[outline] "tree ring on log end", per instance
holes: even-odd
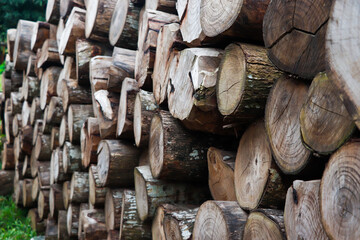
[[[154,178],[157,178],[160,174],[162,170],[163,165],[164,147],[164,136],[162,123],[162,119],[158,115],[154,115],[151,122],[150,132],[149,151],[149,155],[150,166],[151,172]]]
[[[177,220],[171,217],[166,217],[163,221],[164,226],[163,226],[165,234],[166,234],[166,239],[183,239],[180,228],[179,229],[179,224]]]
[[[245,240],[258,239],[263,239],[267,237],[266,239],[284,239],[284,237],[278,225],[275,221],[268,217],[263,213],[259,212],[253,212],[249,215],[244,231],[244,235],[243,239]]]
[[[117,1],[112,17],[110,26],[109,35],[109,40],[111,45],[114,46],[118,41],[123,31],[124,25],[125,27],[126,20],[129,4],[129,0],[123,0],[121,1]]]

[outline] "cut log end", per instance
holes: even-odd
[[[156,115],[154,115],[152,121],[151,120],[150,140],[149,142],[150,164],[152,175],[156,178],[159,176],[162,170],[163,165],[164,147],[164,141],[162,121],[160,116]]]
[[[136,197],[136,204],[139,217],[142,221],[146,219],[148,216],[149,207],[148,204],[148,198],[147,194],[146,181],[143,177],[141,173],[136,169],[134,171]],[[150,171],[148,174],[152,175],[151,174]]]
[[[98,6],[101,1],[97,0],[95,1],[89,1],[89,2],[86,8],[86,12],[85,29],[85,37],[89,39],[93,31],[96,19],[98,12]]]

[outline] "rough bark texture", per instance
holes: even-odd
[[[108,188],[102,186],[101,181],[100,181],[96,165],[91,165],[89,168],[89,202],[96,207],[103,207],[105,203],[106,194],[108,190]]]
[[[87,203],[89,198],[89,174],[86,172],[74,172],[72,176],[71,182],[70,197],[70,201],[73,203]]]
[[[38,214],[38,210],[35,208],[33,208],[29,210],[27,217],[30,218],[31,226],[32,229],[38,234],[43,234],[45,231],[46,225],[45,221],[42,221],[39,216]]]
[[[42,43],[41,54],[41,55],[39,59],[37,59],[37,68],[42,68],[44,69],[50,66],[62,65],[60,59],[59,53],[58,51],[58,47],[56,39],[49,39],[45,40],[46,41]]]
[[[47,3],[45,18],[47,22],[54,24],[56,24],[59,22],[60,16],[60,0],[48,0]]]
[[[81,151],[80,146],[76,145],[73,144],[69,142],[65,142],[62,153],[63,168],[65,173],[67,174],[71,174],[76,172],[80,172],[83,168],[82,169],[81,158]]]
[[[104,239],[108,238],[107,237],[107,233],[105,225],[105,217],[104,210],[102,209],[94,209],[90,210],[82,210],[80,214],[79,227],[79,231],[78,235],[80,240],[82,235],[85,239],[91,240]]]
[[[58,213],[58,219],[57,217],[58,227],[58,239],[69,240],[70,240],[70,238],[67,232],[67,211],[65,210],[60,210]]]
[[[0,185],[2,186],[1,188],[0,195],[6,195],[12,192],[14,188],[14,177],[15,173],[14,171],[6,170],[0,170]]]
[[[108,231],[111,230],[119,229],[120,225],[122,208],[122,203],[123,193],[124,189],[111,189],[107,192],[105,200],[105,208],[104,206],[105,214],[105,218],[106,228]]]
[[[39,217],[42,219],[47,217],[49,213],[50,209],[49,200],[49,196],[50,192],[47,188],[47,190],[41,190],[39,191],[38,202],[38,209]]]

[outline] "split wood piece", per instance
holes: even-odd
[[[21,205],[22,207],[23,200],[22,196],[23,188],[23,180],[17,180],[19,181],[14,181],[13,187],[14,195],[13,197],[14,199],[15,204],[19,206]]]
[[[175,55],[181,50],[185,48],[180,31],[180,25],[177,23],[170,23],[172,24],[167,24],[162,27],[159,32],[157,41],[156,54],[153,71],[152,77],[153,89],[154,95],[157,103],[160,104],[166,99],[169,77],[170,66]]]
[[[7,142],[5,142],[3,143],[2,158],[1,160],[2,164],[2,170],[13,170],[15,169],[15,165],[14,150],[13,145]]]
[[[43,117],[42,115],[43,113],[40,107],[40,99],[39,97],[35,97],[32,101],[30,113],[30,124],[33,125],[35,124],[35,120],[42,119]]]
[[[58,47],[56,39],[47,39],[42,45],[42,49],[40,58],[37,61],[37,67],[40,68],[40,67],[44,69],[50,66],[57,66],[55,65],[61,66],[62,64],[60,60],[59,52],[58,51]]]
[[[20,114],[22,109],[22,99],[21,92],[11,92],[10,97],[10,107],[9,111],[14,115],[16,114]]]
[[[136,51],[123,48],[119,48],[115,47],[113,52],[112,59],[112,63],[109,69],[109,75],[107,83],[107,89],[108,89],[115,92],[121,92],[122,81],[123,82],[125,78],[129,77],[130,78],[134,78],[134,73],[136,57]]]
[[[44,233],[46,228],[46,224],[44,220],[43,222],[42,219],[40,219],[37,208],[33,208],[29,210],[27,216],[30,220],[30,225],[32,229],[32,230],[36,231],[37,234],[42,234]]]
[[[42,48],[43,43],[48,39],[50,38],[50,24],[46,22],[37,21],[35,24],[32,34],[31,38],[31,42],[30,47],[33,52],[37,52],[37,49]]]
[[[53,127],[51,131],[51,145],[50,143],[51,150],[55,150],[56,148],[60,146],[59,143],[59,131],[60,131],[58,127]]]
[[[58,224],[58,239],[69,240],[71,239],[68,234],[67,229],[67,211],[65,210],[59,210],[58,212],[58,216],[57,220]]]
[[[63,106],[63,102],[61,98],[59,97],[53,96],[52,98],[51,96],[50,102],[47,109],[48,109],[47,112],[46,121],[47,123],[56,124],[61,124],[61,121],[64,114]]]
[[[76,145],[74,145],[71,143],[66,141],[64,144],[62,152],[62,157],[63,167],[64,173],[68,174],[72,174],[76,172],[80,172],[82,170],[81,155],[81,151],[80,146]]]
[[[50,161],[41,162],[37,161],[37,166],[38,170],[37,175],[38,175],[39,185],[40,189],[45,189],[49,190],[50,184],[50,169],[51,171]]]
[[[68,130],[70,142],[74,143],[80,143],[80,134],[82,125],[88,117],[93,117],[94,115],[93,111],[93,107],[94,106],[90,105],[71,104],[68,108],[68,113],[67,117],[68,123]]]
[[[85,34],[86,38],[91,39],[98,41],[104,42],[108,42],[111,21],[117,0],[97,0],[95,1],[89,1],[86,7],[86,15],[85,30]]]
[[[262,47],[248,44],[235,43],[226,47],[225,52],[220,64],[216,89],[217,102],[220,113],[230,119],[229,122],[241,126],[252,122],[264,114],[265,105],[270,90],[273,84],[282,74],[276,67],[272,65],[266,54],[266,50]]]
[[[201,205],[198,211],[195,222],[193,233],[193,239],[205,239],[209,240],[222,239],[227,239],[231,240],[236,239],[242,239],[245,226],[248,216],[248,214],[243,210],[240,207],[235,201],[207,201]]]
[[[37,77],[35,71],[35,67],[37,60],[36,56],[32,55],[30,57],[29,55],[28,63],[26,71],[26,76],[35,77]]]
[[[107,235],[108,235],[105,224],[105,219],[106,221],[104,210],[102,209],[93,209],[91,210],[82,210],[80,214],[78,236],[79,239],[81,239],[81,235],[83,235],[84,239],[92,240],[101,239],[107,239]]]
[[[36,144],[37,139],[38,135],[42,133],[43,125],[43,120],[37,119],[35,122],[33,130],[33,138],[32,145],[35,146]]]
[[[59,22],[60,16],[60,0],[48,0],[47,3],[45,18],[47,22],[54,24],[56,24]]]
[[[121,220],[122,205],[123,197],[123,193],[124,189],[109,189],[106,194],[104,212],[105,210],[105,222],[107,231],[112,230],[119,229]]]
[[[60,0],[60,17],[63,19],[69,19],[74,8],[78,8],[85,9],[85,1],[83,0]],[[69,15],[70,13],[70,16]]]
[[[14,92],[18,91],[18,90],[22,85],[23,79],[23,75],[22,71],[18,71],[14,69],[12,70],[11,71],[11,91]]]
[[[48,216],[50,210],[49,205],[49,198],[50,190],[41,190],[39,191],[38,204],[38,210],[39,216],[42,220],[43,219],[47,216]]]
[[[72,10],[70,15],[66,22],[66,24],[61,36],[60,43],[58,46],[59,50],[59,54],[69,56],[74,56],[76,51],[75,50],[76,40],[80,38],[80,39],[84,39],[85,37],[85,18],[86,10],[78,8],[79,7],[74,7]],[[60,1],[63,2],[63,0]],[[64,0],[67,1],[69,0]]]
[[[139,21],[141,6],[133,1],[117,1],[112,15],[109,32],[109,40],[111,45],[128,49],[136,50],[137,48],[136,41],[137,43],[139,28]]]
[[[0,183],[1,187],[0,191],[0,195],[4,196],[9,194],[13,191],[14,187],[14,179],[15,171],[7,170],[0,170]]]
[[[307,98],[301,109],[300,116],[300,123],[302,138],[303,142],[312,150],[320,154],[329,154],[333,152],[346,142],[351,135],[354,129],[354,123],[348,113],[339,95],[339,90],[334,84],[332,80],[328,79],[326,73],[319,73],[312,82],[309,89]]]
[[[258,206],[275,208],[283,206],[286,194],[286,187],[281,172],[273,161],[270,145],[268,144],[263,118],[250,126],[245,132],[241,138],[237,152],[235,164],[234,177],[235,191],[237,200],[241,208],[248,210],[256,209]]]
[[[199,16],[202,30],[205,35],[209,37],[214,37],[220,35],[238,39],[245,39],[259,42],[263,42],[262,28],[263,26],[263,19],[270,0],[256,1],[258,0],[242,1],[228,2],[222,4],[212,0],[202,0],[200,6],[200,14]],[[191,12],[187,9],[187,13]]]
[[[178,120],[172,117],[169,112],[163,111],[159,111],[159,113],[153,116],[151,124],[149,145],[150,165],[152,175],[156,178],[171,180],[179,180],[184,181],[184,179],[203,180],[207,178],[207,153],[209,141],[209,138],[205,137],[202,135],[190,132],[185,129]]]
[[[31,155],[33,147],[32,144],[33,131],[33,127],[30,125],[26,125],[28,126],[23,127],[21,133],[20,141],[20,145],[21,151],[28,155]]]
[[[63,184],[63,189],[62,187],[63,193],[63,201],[65,209],[67,209],[68,211],[70,203],[69,198],[71,186],[70,181],[65,181]]]
[[[265,46],[268,50],[268,55],[272,62],[281,70],[292,73],[304,78],[313,78],[319,72],[325,70],[325,36],[332,3],[334,1],[329,1],[323,0],[314,2],[307,0],[302,0],[299,2],[290,2],[284,3],[281,1],[277,0],[270,2],[263,20],[263,35]]]
[[[185,208],[183,209],[178,209],[174,211],[166,211],[165,214],[163,222],[166,239],[192,239],[192,234],[195,221],[196,215],[199,209],[200,208]]]
[[[326,240],[329,238],[326,234],[321,221],[320,208],[320,180],[307,181],[295,180],[287,192],[284,213],[286,233],[288,239],[295,239],[300,238]]]
[[[138,83],[135,79],[127,78],[123,82],[120,96],[119,109],[117,119],[117,123],[116,136],[123,138],[127,138],[134,139],[133,120],[134,108],[136,96],[139,91]]]
[[[89,66],[91,58],[99,55],[106,56],[111,56],[112,54],[112,49],[109,48],[109,46],[103,43],[88,40],[82,39],[78,39],[76,42],[76,77],[77,75],[78,84],[84,86],[88,86],[90,85],[89,78],[90,73],[89,72]],[[95,0],[97,1],[92,1],[94,5],[95,4],[97,3],[101,0]]]
[[[359,171],[360,162],[359,158],[360,148],[360,143],[357,141],[353,141],[343,146],[331,156],[321,179],[320,192],[320,211],[322,224],[327,234],[330,239],[341,239],[345,238],[352,239],[356,239],[360,237],[360,229],[356,227],[359,222],[358,216],[360,203],[357,197],[359,192],[359,175],[355,174]]]
[[[234,182],[234,173],[236,153],[222,150],[212,147],[210,147],[207,152],[207,158],[209,177],[208,183],[211,194],[214,200],[221,201],[236,201],[236,198]]]
[[[67,231],[70,237],[77,237],[78,235],[79,220],[80,212],[80,205],[73,204],[69,204],[69,206],[67,210]]]
[[[59,147],[55,150],[54,161],[54,181],[58,183],[61,183],[65,181],[71,180],[71,173],[65,173],[63,165],[63,150]]]
[[[93,96],[96,101],[93,105],[93,108],[96,108],[98,122],[99,124],[100,137],[103,139],[112,139],[116,138],[116,131],[118,119],[119,101],[120,97],[118,93],[113,92],[109,92],[106,90],[99,90],[94,93]]]
[[[139,217],[137,211],[136,198],[135,196],[136,194],[134,190],[124,189],[123,194],[121,205],[120,229],[119,239],[151,239],[151,226],[149,222],[142,222]]]
[[[157,207],[164,203],[168,203],[173,204],[173,203],[182,204],[199,204],[208,198],[208,188],[200,185],[194,184],[189,185],[179,182],[173,182],[154,179],[151,173],[149,166],[143,166],[139,167],[136,167],[134,171],[135,185],[137,208],[138,213],[139,217],[142,221],[153,218]]]
[[[12,134],[11,133],[12,130],[13,116],[11,112],[5,112],[4,115],[5,134],[6,139],[7,143],[12,144],[14,140],[14,138]]]
[[[23,178],[32,178],[31,173],[30,161],[30,157],[27,155],[26,154],[24,161],[22,165],[22,168],[20,174]]]
[[[133,127],[135,142],[137,147],[143,147],[148,145],[149,141],[150,129],[152,117],[154,116],[159,109],[159,107],[156,103],[153,93],[140,89],[141,90],[137,93],[133,109]]]
[[[106,195],[108,188],[102,186],[96,165],[91,165],[89,168],[89,202],[96,207],[103,207],[105,203]]]
[[[34,207],[36,206],[36,202],[32,200],[32,191],[33,179],[24,179],[23,184],[23,191],[22,193],[23,197],[22,201],[23,199],[22,205],[23,203],[23,207],[28,208]]]
[[[135,77],[140,87],[144,86],[145,87],[152,88],[151,78],[151,74],[153,70],[155,58],[155,54],[157,45],[158,34],[162,26],[171,23],[178,22],[178,16],[154,10],[145,10],[142,15],[139,22],[139,27],[138,48],[135,65]]]
[[[341,91],[341,97],[345,106],[358,128],[360,128],[360,112],[358,107],[360,104],[359,96],[357,90],[359,87],[358,76],[355,70],[358,64],[356,60],[359,53],[349,46],[359,46],[359,37],[352,38],[352,30],[345,28],[353,21],[357,21],[358,17],[356,12],[360,7],[357,2],[352,0],[353,1],[334,1],[328,24],[325,46],[326,50],[327,73],[329,77],[333,82]],[[343,18],[344,13],[348,14],[348,18]]]
[[[69,56],[67,56],[64,63],[63,70],[64,71],[62,79],[78,79],[77,74],[76,66],[77,62],[73,57]],[[59,97],[61,94],[58,93]],[[79,41],[80,41],[80,39],[76,40]],[[61,74],[60,75],[61,77]]]
[[[306,166],[312,153],[303,145],[301,138],[300,123],[300,114],[301,108],[306,101],[308,90],[308,86],[300,80],[289,77],[283,76],[276,83],[273,87],[267,101],[265,113],[265,122],[266,130],[274,158],[280,169],[286,174],[297,174]]]
[[[13,119],[12,128],[12,134],[15,138],[16,137],[19,135],[21,129],[22,121],[21,113],[17,113]]]
[[[32,101],[32,100],[40,95],[40,80],[36,77],[31,77],[29,76],[25,78],[25,83],[23,86],[24,95],[24,99],[28,101]]]
[[[17,29],[16,34],[14,46],[13,55],[14,68],[17,70],[21,71],[26,70],[27,66],[27,62],[29,58],[29,56],[34,54],[31,50],[31,41],[32,33],[37,23],[33,22],[24,20],[19,20],[17,25]]]
[[[48,161],[50,162],[51,157],[51,153],[52,153],[50,145],[51,141],[51,139],[50,135],[44,134],[38,134],[36,142],[34,149],[35,153],[35,158],[39,161]]]
[[[52,184],[50,188],[49,202],[50,216],[55,218],[60,210],[65,210],[64,204],[63,201],[62,185],[58,184]]]
[[[77,82],[67,81],[62,81],[62,106],[65,113],[67,109],[70,104],[91,104],[92,102],[91,94],[91,90],[88,88],[80,86]]]
[[[40,88],[40,106],[43,111],[48,103],[49,104],[51,97],[57,95],[56,88],[58,79],[61,71],[60,67],[53,66],[48,68],[44,71],[41,81]]]
[[[8,54],[10,58],[10,61],[13,62],[13,57],[15,41],[17,33],[17,29],[15,28],[10,28],[9,30],[8,28],[6,35],[7,33],[7,44]]]
[[[68,128],[67,117],[68,116],[64,115],[61,122],[60,126],[59,139],[59,145],[62,146],[64,145],[65,141],[69,141],[69,133]]]
[[[82,134],[81,141],[81,149],[82,163],[83,167],[87,168],[90,164],[97,164],[97,153],[98,145],[101,141],[99,128],[98,119],[96,118],[90,117],[84,122],[81,133]]]
[[[58,226],[56,220],[51,217],[52,216],[48,216],[47,220],[46,218],[46,223],[45,238],[48,240],[57,240],[58,238]]]
[[[258,209],[253,211],[249,214],[248,219],[245,226],[243,240],[259,239],[277,239],[279,240],[286,239],[285,234],[284,215],[283,211],[279,210],[271,209]]]
[[[74,172],[71,179],[70,195],[69,199],[71,203],[87,203],[89,198],[89,173],[85,172]]]
[[[171,13],[176,13],[176,8],[175,10],[177,0],[164,0],[166,1],[160,0],[149,0],[145,2],[145,9],[157,10],[159,11]]]
[[[97,168],[99,176],[100,181],[102,186],[125,187],[129,187],[134,185],[134,180],[133,169],[138,166],[140,154],[140,150],[128,143],[124,141],[120,140],[103,140],[99,143],[98,150],[98,159]]]

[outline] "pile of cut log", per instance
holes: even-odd
[[[14,202],[29,210],[32,228],[49,239],[254,239],[360,239],[360,144],[356,127],[360,128],[360,60],[360,39],[354,26],[360,17],[360,3],[356,0],[299,0],[295,1],[273,0],[222,1],[212,0],[48,0],[45,22],[19,21],[17,28],[7,30],[8,52],[2,86],[1,105],[4,134],[0,180],[0,194],[13,193]]]

